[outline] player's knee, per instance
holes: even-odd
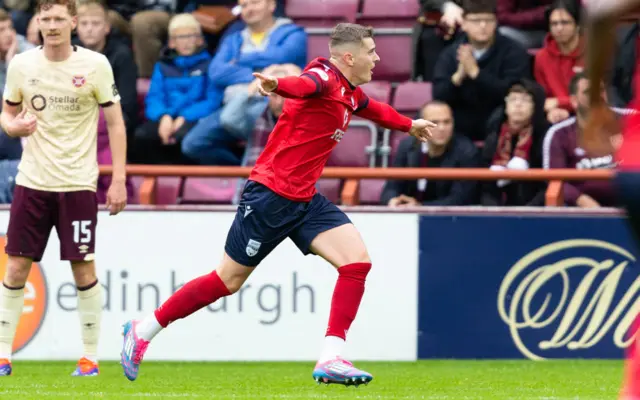
[[[72,262],[72,270],[75,282],[78,287],[84,287],[93,284],[97,279],[94,261],[88,262]]]
[[[25,285],[29,274],[32,261],[30,258],[23,257],[9,256],[7,261],[6,270],[4,278],[4,284],[10,287],[21,287]]]

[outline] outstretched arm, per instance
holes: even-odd
[[[428,140],[431,136],[430,129],[437,125],[424,119],[413,120],[398,113],[395,109],[388,105],[366,97],[362,105],[354,113],[362,117],[370,120],[386,128],[399,131],[406,132],[424,142]]]
[[[304,74],[301,76],[291,76],[279,78],[265,75],[259,73],[252,74],[261,81],[258,90],[263,95],[268,95],[272,92],[286,98],[301,98],[310,96],[321,92],[323,88],[322,84],[310,74]]]
[[[615,40],[615,27],[617,18],[626,13],[633,11],[634,8],[640,6],[640,0],[591,0],[587,5],[589,18],[587,27],[588,35],[587,46],[589,82],[602,82],[607,68],[607,64],[613,57],[613,52]],[[601,95],[601,90],[600,85],[596,84],[590,85],[589,95],[592,107],[604,104],[604,100]]]

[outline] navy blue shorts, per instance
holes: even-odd
[[[318,192],[310,202],[295,202],[280,196],[262,184],[252,181],[248,181],[245,187],[238,207],[236,216],[228,234],[225,249],[226,253],[235,261],[243,265],[252,267],[256,266],[288,236],[305,255],[310,253],[310,244],[318,234],[331,229],[351,222],[344,212]]]
[[[626,209],[628,217],[629,224],[637,240],[640,240],[640,171],[618,171],[615,176],[614,181],[617,197],[622,206]]]

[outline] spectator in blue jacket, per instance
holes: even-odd
[[[209,68],[209,78],[213,87],[212,94],[215,112],[202,120],[189,132],[182,145],[183,153],[189,158],[201,164],[217,165],[226,164],[237,164],[235,160],[219,160],[211,150],[223,143],[233,143],[236,139],[220,128],[220,111],[237,95],[245,95],[255,79],[252,74],[275,64],[294,64],[303,69],[307,61],[307,36],[304,28],[295,24],[289,18],[276,18],[274,14],[276,7],[276,0],[240,0],[241,16],[246,26],[243,30],[229,35],[224,38]],[[258,99],[247,107],[245,118],[255,120],[263,113],[266,106],[266,99]]]
[[[156,63],[146,99],[145,117],[148,121],[137,128],[134,140],[134,163],[169,164],[186,162],[181,155],[180,144],[186,134],[198,120],[210,114],[214,108],[214,99],[207,74],[207,70],[212,58],[205,48],[200,25],[191,14],[180,14],[173,17],[169,26],[169,45],[160,61]]]

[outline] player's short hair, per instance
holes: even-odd
[[[38,0],[35,11],[35,14],[37,14],[44,10],[45,11],[52,7],[52,6],[59,5],[65,6],[71,16],[77,16],[77,5],[76,0]]]
[[[462,7],[464,15],[473,14],[496,14],[496,0],[462,0]]]
[[[169,35],[177,29],[186,28],[192,28],[201,33],[201,25],[193,15],[189,13],[181,13],[183,14],[178,14],[171,18],[168,28]]]
[[[333,29],[331,33],[329,47],[331,48],[347,44],[361,44],[364,38],[374,38],[374,32],[372,27],[366,27],[358,24],[348,23],[340,23]]]
[[[109,9],[107,5],[103,1],[97,0],[81,0],[77,2],[78,14],[80,16],[84,14],[90,10],[100,9],[104,12],[105,16],[108,16]]]
[[[571,95],[575,95],[577,94],[578,86],[579,82],[584,79],[588,79],[587,73],[583,71],[575,74],[572,78],[569,85],[569,94]]]

